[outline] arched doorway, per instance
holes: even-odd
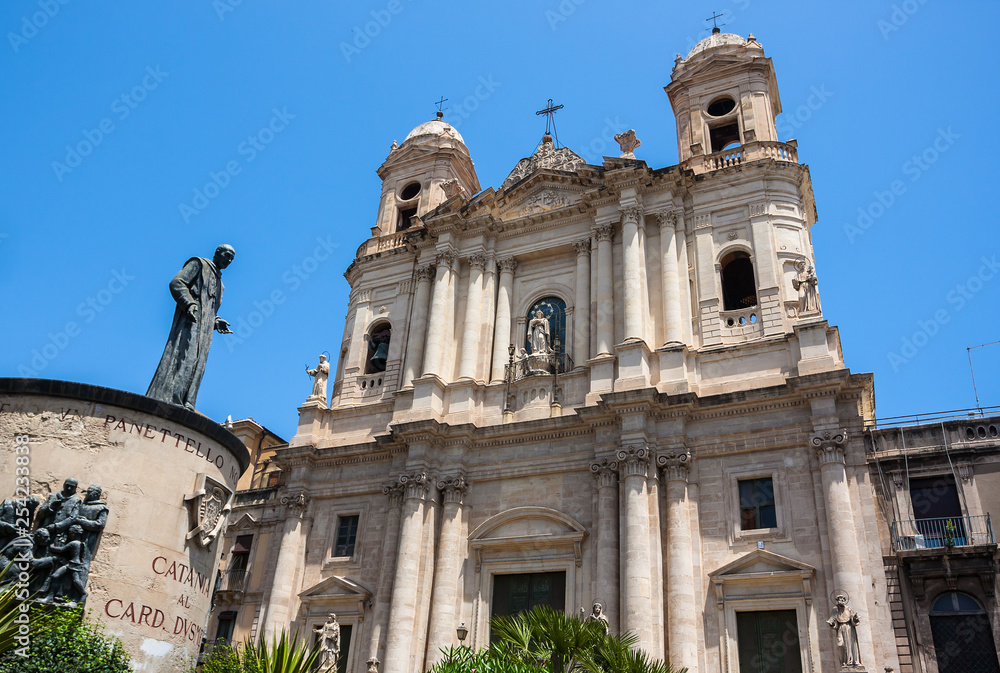
[[[950,592],[941,595],[936,599],[930,612],[930,622],[939,673],[1000,673],[1000,665],[989,619],[981,604],[970,595],[958,592]]]

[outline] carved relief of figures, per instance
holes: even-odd
[[[70,478],[65,480],[62,490],[47,497],[40,507],[38,497],[4,500],[0,506],[0,567],[5,567],[12,561],[26,562],[30,569],[30,592],[37,592],[39,602],[77,604],[83,602],[87,596],[86,587],[90,565],[107,522],[108,506],[101,498],[102,488],[91,484],[82,500],[77,494],[78,480]],[[33,531],[24,524],[31,521],[34,514]],[[18,576],[16,572],[4,579],[9,582]]]
[[[309,376],[314,378],[312,391],[309,397],[310,400],[319,400],[326,403],[327,397],[327,384],[330,368],[330,366],[326,356],[322,354],[319,357],[319,363],[316,368],[312,369],[307,368],[306,371]]]
[[[570,199],[564,195],[560,195],[553,190],[545,190],[527,199],[522,210],[522,214],[531,214],[550,210],[570,205]]]
[[[798,272],[797,276],[792,282],[793,288],[797,290],[799,294],[799,304],[798,311],[800,315],[819,312],[819,303],[817,286],[818,280],[813,266],[807,264],[804,260],[800,260],[796,265]]]
[[[840,663],[842,667],[862,666],[858,643],[857,628],[860,623],[860,616],[848,606],[849,597],[843,592],[838,592],[835,596],[836,604],[827,623],[835,632],[837,640],[837,648],[840,658]]]
[[[318,643],[320,650],[320,654],[318,662],[318,670],[324,673],[335,670],[340,654],[340,628],[336,614],[330,613],[327,622],[313,630],[318,634]]]

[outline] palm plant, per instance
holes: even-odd
[[[676,672],[666,663],[653,660],[644,652],[634,648],[638,638],[633,634],[609,635],[599,622],[586,622],[546,606],[537,606],[531,610],[512,616],[494,618],[491,627],[496,640],[486,649],[475,651],[462,647],[444,650],[444,659],[432,669],[432,673],[546,673],[685,673],[686,669]]]
[[[297,635],[289,636],[283,629],[280,635],[273,635],[270,643],[262,636],[256,644],[249,640],[245,641],[240,654],[244,671],[255,673],[306,673],[312,670],[320,653],[319,647],[309,645],[306,641],[300,641]]]

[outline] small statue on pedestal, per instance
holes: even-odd
[[[307,368],[306,371],[309,376],[314,378],[312,391],[307,401],[321,401],[326,405],[327,397],[327,382],[330,370],[330,366],[326,356],[322,354],[319,357],[319,363],[316,368],[312,369]]]
[[[593,604],[591,614],[587,616],[585,621],[588,623],[597,622],[602,625],[605,633],[609,633],[610,627],[608,618],[604,613],[604,608],[602,603],[596,600]]]
[[[798,275],[792,282],[793,288],[797,290],[799,294],[799,304],[798,311],[799,315],[819,312],[819,306],[817,286],[818,280],[813,266],[808,264],[803,260],[801,260],[795,265],[798,270]]]
[[[848,606],[849,596],[844,592],[836,592],[835,597],[836,604],[827,623],[835,631],[837,639],[837,648],[840,655],[840,661],[841,667],[858,667],[862,665],[856,628],[860,621],[859,615]]]
[[[319,634],[318,643],[320,650],[320,654],[318,662],[318,670],[324,673],[335,670],[340,654],[340,627],[335,613],[330,613],[328,621],[321,626],[314,629],[315,633]]]

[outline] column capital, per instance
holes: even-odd
[[[588,254],[591,248],[591,241],[589,237],[587,238],[578,240],[573,243],[573,246],[575,250],[577,255],[580,256]]]
[[[471,255],[466,259],[472,268],[477,268],[481,270],[485,268],[486,262],[487,260],[485,255],[480,253],[475,254]]]
[[[615,486],[617,481],[619,463],[616,461],[609,461],[607,458],[591,464],[590,469],[594,475],[599,489],[609,487]]]
[[[637,205],[633,205],[620,208],[622,224],[631,223],[638,225],[640,222],[643,215],[643,209]]]
[[[624,447],[618,451],[617,456],[623,472],[623,477],[638,476],[646,476],[648,470],[649,460],[649,452],[645,445],[638,444]]]
[[[689,477],[689,472],[692,456],[691,452],[683,447],[679,449],[671,449],[659,454],[656,459],[657,465],[662,468],[665,481],[680,481],[687,482]]]
[[[497,263],[501,270],[501,272],[508,272],[513,273],[517,265],[517,260],[513,257],[509,257],[505,258],[499,259],[498,258]]]
[[[677,215],[672,209],[662,209],[655,212],[655,215],[658,223],[661,228],[671,227],[675,227],[677,223]]]
[[[456,503],[461,504],[464,496],[468,489],[468,484],[463,473],[442,478],[436,482],[436,488],[442,492],[443,503]]]
[[[307,510],[310,498],[305,491],[299,491],[296,493],[289,493],[279,499],[281,504],[285,505],[289,514],[294,517],[302,518]]]
[[[834,431],[829,430],[814,434],[810,439],[810,444],[816,448],[817,454],[821,465],[832,463],[845,463],[846,449],[848,437],[847,431],[843,429],[832,430]]]
[[[426,472],[422,471],[416,471],[400,475],[398,482],[402,487],[405,499],[422,499],[426,496],[428,489],[428,478]]]
[[[616,226],[613,222],[595,227],[593,231],[595,237],[598,242],[605,241],[613,241]]]
[[[382,487],[382,491],[388,498],[390,509],[401,507],[404,491],[404,484],[397,482],[393,482]]]
[[[438,266],[450,267],[451,265],[457,257],[453,251],[449,250],[441,250],[436,256],[435,261]]]
[[[433,279],[435,271],[435,268],[433,264],[427,264],[416,267],[415,276],[418,282],[423,281],[429,281]]]

